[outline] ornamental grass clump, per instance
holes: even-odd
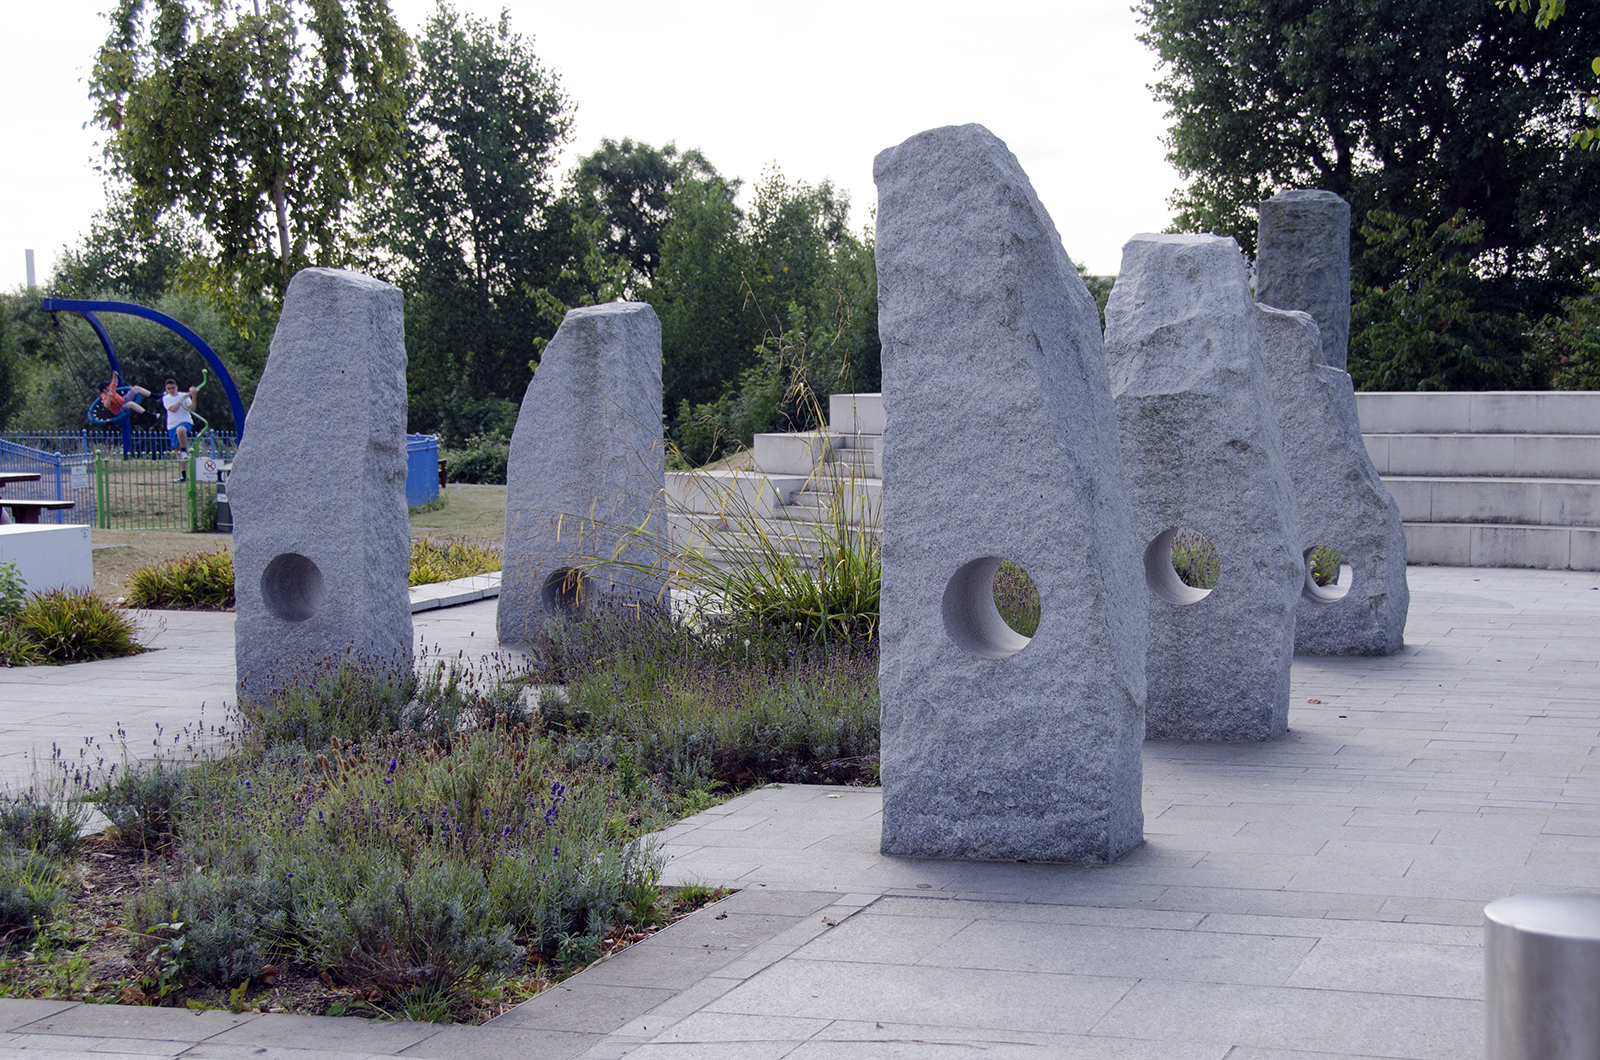
[[[233,556],[226,548],[210,552],[197,552],[137,569],[130,575],[126,600],[129,607],[152,609],[232,611],[235,605]]]
[[[821,643],[757,623],[726,623],[709,628],[673,617],[661,608],[619,606],[549,626],[541,682],[565,682],[565,689],[546,689],[539,702],[540,720],[550,734],[561,737],[568,755],[623,760],[648,774],[670,777],[680,790],[723,785],[734,789],[771,781],[856,783],[875,782],[878,739],[877,655],[871,643]]]
[[[457,539],[440,539],[425,538],[412,541],[409,584],[413,587],[493,572],[501,569],[501,552],[494,544]]]
[[[37,653],[36,661],[65,663],[122,657],[147,651],[137,640],[137,627],[126,612],[92,591],[55,590],[45,593],[31,594],[18,610],[0,623],[9,628],[11,636],[21,640],[29,657]]]

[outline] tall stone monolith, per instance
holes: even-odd
[[[1265,358],[1286,455],[1294,483],[1302,530],[1301,550],[1307,557],[1307,580],[1296,610],[1295,652],[1307,655],[1386,655],[1401,649],[1409,602],[1406,574],[1406,543],[1399,509],[1378,475],[1362,439],[1350,375],[1321,362],[1322,346],[1317,326],[1308,314],[1258,306]],[[1342,552],[1343,560],[1334,584],[1318,585],[1311,569],[1310,552],[1317,545]]]
[[[665,600],[664,579],[652,542],[665,536],[662,512],[665,449],[662,434],[661,328],[653,309],[645,303],[620,302],[570,310],[547,348],[525,393],[510,447],[501,593],[498,606],[499,639],[506,644],[531,644],[548,617],[606,601]]]
[[[235,522],[236,664],[242,695],[265,696],[272,686],[311,680],[326,661],[351,653],[370,665],[410,669],[412,632],[408,587],[410,532],[405,494],[407,401],[403,301],[400,289],[354,272],[311,267],[293,276],[227,485]]]
[[[1256,274],[1256,301],[1276,308],[1308,312],[1315,320],[1322,336],[1322,363],[1340,370],[1346,370],[1351,298],[1349,249],[1352,213],[1347,202],[1332,192],[1316,190],[1290,190],[1262,202],[1259,209]]]
[[[980,125],[926,131],[877,156],[877,260],[885,410],[880,675],[883,803],[882,851],[887,854],[1007,860],[1109,861],[1140,842],[1144,607],[1096,307],[1022,169],[1005,145]],[[1042,615],[1031,639],[1012,630],[995,604],[995,572],[1006,558],[1022,566],[1037,587]]]
[[[1261,350],[1257,310],[1250,296],[1245,263],[1233,239],[1204,235],[1138,235],[1124,247],[1121,270],[1106,309],[1106,347],[1149,594],[1147,737],[1193,740],[1265,740],[1286,731],[1296,603],[1303,585],[1298,513]],[[1216,586],[1209,590],[1184,583],[1174,571],[1172,550],[1198,544],[1197,532],[1217,551]]]

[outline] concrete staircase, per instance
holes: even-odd
[[[1600,570],[1600,392],[1454,392],[1450,393],[1357,393],[1356,398],[1364,439],[1377,470],[1399,505],[1406,532],[1409,563],[1468,566]]]
[[[880,394],[841,394],[830,397],[829,426],[817,432],[755,435],[753,447],[754,467],[746,470],[669,472],[666,477],[669,535],[675,546],[698,549],[707,560],[724,567],[779,549],[815,559],[819,538],[846,528],[876,537],[881,500],[883,407]]]

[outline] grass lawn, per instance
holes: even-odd
[[[196,552],[232,549],[232,534],[199,534],[171,531],[115,530],[94,529],[91,535],[94,546],[94,589],[112,601],[125,594],[129,577],[135,569]],[[499,544],[503,539],[506,486],[456,485],[449,486],[440,496],[448,502],[443,509],[412,515],[410,519],[414,537],[460,537]]]

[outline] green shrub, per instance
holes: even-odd
[[[1183,529],[1176,535],[1171,550],[1171,559],[1175,572],[1188,587],[1210,590],[1215,588],[1220,572],[1220,557],[1209,539],[1195,531]]]
[[[0,851],[0,935],[31,935],[52,918],[62,898],[61,869],[50,857],[31,851]]]
[[[45,654],[13,621],[0,619],[0,666],[14,667],[36,665],[47,661]]]
[[[414,587],[501,570],[501,551],[496,545],[456,539],[437,540],[426,538],[412,541],[410,564],[410,585]]]
[[[1309,561],[1312,577],[1317,586],[1324,587],[1338,583],[1343,556],[1342,552],[1329,546],[1316,546],[1310,552]]]
[[[469,484],[505,484],[510,442],[498,436],[468,438],[466,448],[441,450],[440,456],[446,462],[446,477],[449,482]]]
[[[130,575],[127,597],[128,606],[137,608],[197,610],[232,610],[235,604],[233,555],[226,548],[215,551],[194,553],[137,569]]]
[[[1041,616],[1041,604],[1037,587],[1023,568],[1009,560],[1003,560],[994,578],[994,600],[1002,618],[1012,630],[1025,637],[1032,637],[1036,632]]]
[[[8,618],[15,615],[22,607],[26,599],[26,585],[14,560],[0,562],[0,619]]]
[[[174,843],[180,810],[186,800],[192,797],[188,774],[178,766],[158,760],[150,765],[134,765],[110,782],[98,796],[97,807],[112,825],[114,837],[124,845],[138,849],[163,849]]]
[[[56,590],[32,595],[10,621],[20,633],[37,646],[48,661],[73,662],[121,657],[140,653],[147,650],[137,642],[137,629],[128,614],[91,591]]]
[[[10,847],[53,856],[70,855],[77,847],[85,813],[74,804],[56,804],[38,797],[29,790],[18,794],[0,793],[0,840]]]

